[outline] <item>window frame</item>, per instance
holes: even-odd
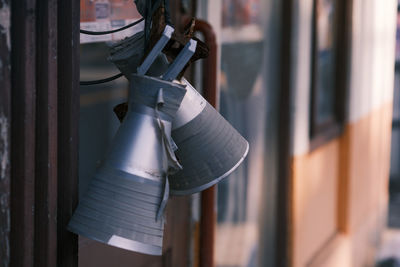
[[[317,10],[317,0],[313,0],[312,33],[311,78],[310,111],[310,126],[309,130],[310,142],[310,149],[313,150],[340,136],[344,131],[347,109],[347,95],[348,73],[350,61],[349,55],[350,41],[349,35],[350,31],[348,24],[350,8],[345,0],[335,0],[336,9],[334,29],[335,44],[334,45],[335,52],[334,59],[334,82],[335,80],[334,91],[335,95],[333,101],[334,112],[332,116],[323,122],[317,122],[317,115],[318,95],[320,88],[317,87],[318,77],[318,60],[317,41],[318,37],[317,26],[317,21],[318,17]]]

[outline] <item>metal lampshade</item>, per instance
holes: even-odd
[[[104,161],[93,177],[87,191],[81,200],[68,226],[69,230],[77,234],[114,246],[133,251],[154,255],[162,255],[162,248],[164,221],[162,213],[168,198],[168,183],[167,176],[176,165],[174,165],[174,156],[170,154],[172,122],[186,91],[182,85],[143,75],[132,75],[129,96],[129,107],[128,112],[116,134]]]
[[[171,194],[179,195],[183,195],[195,193],[205,189],[217,183],[227,176],[237,168],[247,155],[249,148],[248,142],[233,128],[231,124],[222,117],[194,88],[191,84],[182,78],[182,84],[184,84],[187,92],[177,112],[173,122],[172,137],[178,147],[176,154],[184,168],[169,177]]]

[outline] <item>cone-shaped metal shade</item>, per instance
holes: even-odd
[[[205,189],[215,184],[228,175],[237,168],[246,156],[249,149],[249,144],[194,88],[183,78],[182,83],[186,84],[187,92],[175,117],[173,124],[172,136],[178,148],[176,154],[182,165],[183,169],[169,177],[171,190],[171,194],[182,195],[195,193]]]
[[[166,155],[165,140],[170,139],[171,123],[185,93],[185,89],[177,84],[145,76],[133,75],[131,81],[131,86],[129,96],[130,103],[128,112],[113,140],[111,147],[102,165],[96,173],[67,227],[73,232],[110,245],[138,252],[154,255],[161,255],[164,223],[163,218],[159,216],[160,212],[168,195],[168,186],[166,178],[169,165]],[[162,95],[162,105],[156,106]]]

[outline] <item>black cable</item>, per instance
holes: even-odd
[[[145,19],[143,18],[140,19],[132,23],[120,28],[113,30],[107,31],[103,31],[97,32],[89,31],[81,29],[80,28],[80,33],[86,34],[89,35],[102,35],[109,34],[121,31],[136,25],[143,21]]]
[[[166,24],[172,25],[171,17],[170,15],[169,0],[164,0],[164,9],[165,13],[164,11],[165,20]]]
[[[145,47],[147,47],[149,42],[150,31],[152,20],[152,15],[154,12],[152,9],[152,1],[146,1],[145,12],[145,22],[144,31]]]
[[[118,74],[104,79],[89,81],[80,81],[80,85],[94,85],[104,83],[117,79],[122,76],[124,75],[121,73]]]

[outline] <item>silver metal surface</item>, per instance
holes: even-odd
[[[157,181],[165,175],[165,171],[167,167],[166,163],[162,160],[163,150],[161,142],[161,134],[157,127],[156,120],[153,116],[128,111],[128,113],[116,134],[111,145],[106,159],[104,163],[107,167],[111,166],[116,169],[145,178]],[[166,126],[170,128],[171,122],[165,121]]]
[[[115,235],[113,235],[107,243],[107,244],[125,249],[151,255],[155,255],[157,256],[162,255],[162,247],[150,245],[146,245],[142,243]]]
[[[161,37],[140,66],[139,65],[144,55],[144,31],[139,32],[132,36],[122,40],[110,47],[110,55],[108,59],[115,64],[129,81],[132,73],[137,73],[143,75],[149,72],[149,76],[160,76],[164,73],[165,69],[161,69],[157,67],[164,64],[165,56],[161,52],[170,39],[174,31],[173,27],[166,25],[166,26]]]
[[[178,148],[175,152],[184,168],[169,177],[171,195],[183,195],[195,193],[205,189],[215,184],[226,177],[236,169],[244,159],[248,153],[249,149],[249,144],[200,94],[196,93],[194,88],[186,81],[182,82],[186,84],[187,92],[177,113],[173,122],[173,126],[172,137]]]
[[[156,58],[161,52],[170,39],[175,29],[170,26],[171,25],[166,25],[165,27],[162,35],[150,52],[146,57],[142,64],[138,67],[137,72],[138,74],[142,75],[146,74],[150,67],[153,63]]]
[[[216,184],[233,172],[243,161],[246,157],[248,153],[249,149],[249,144],[247,143],[246,149],[244,154],[243,155],[239,160],[232,168],[222,175],[209,182],[202,185],[185,190],[186,189],[180,190],[175,190],[171,189],[171,195],[185,195],[194,194],[198,192],[202,191]]]
[[[177,112],[172,124],[172,130],[176,129],[186,124],[196,117],[202,112],[205,107],[207,102],[185,78],[181,78],[181,83],[187,87],[185,87],[187,91],[183,100]]]
[[[247,155],[249,148],[249,144],[187,81],[182,78],[181,83],[186,87],[186,93],[183,100],[178,101],[180,105],[178,111],[174,111],[174,121],[169,118],[163,118],[172,121],[172,137],[176,144],[177,148],[176,153],[184,169],[169,177],[171,194],[182,195],[198,192],[207,188],[215,184],[235,170]],[[160,53],[157,58],[159,60],[152,67],[157,74],[162,70],[168,69],[162,77],[166,80],[171,80],[175,78],[195,51],[196,45],[195,41],[191,40],[180,53],[174,62],[169,64],[165,57]],[[137,96],[131,97],[148,106],[152,106],[153,102],[146,100],[147,94],[141,91]],[[168,114],[168,107],[164,107],[164,114]],[[146,84],[142,84],[140,88],[147,88]],[[154,97],[150,94],[150,100]],[[129,103],[130,108],[133,103]],[[169,123],[167,127],[171,127]]]
[[[171,81],[175,79],[182,70],[186,64],[188,62],[195,52],[197,45],[197,41],[190,39],[190,40],[184,47],[180,52],[173,62],[170,65],[166,72],[162,77],[163,80]]]
[[[131,85],[129,95],[129,110],[114,138],[107,154],[100,168],[96,172],[88,188],[69,222],[68,229],[73,232],[110,245],[133,251],[154,255],[161,255],[163,238],[164,222],[162,211],[168,196],[167,172],[169,167],[165,149],[165,136],[170,139],[172,121],[186,92],[183,85],[137,74],[131,76]],[[161,106],[157,106],[157,97],[161,89],[163,93],[163,102]],[[160,131],[160,120],[163,127]]]
[[[157,78],[132,74],[135,80],[132,86],[135,86],[135,89],[130,91],[129,100],[128,105],[130,110],[134,106],[138,104],[144,105],[153,108],[156,104],[158,95],[161,88],[163,89],[163,96],[166,102],[160,107],[160,111],[169,118],[171,122],[176,113],[180,106],[184,96],[186,92],[184,85],[172,82],[162,80]]]

